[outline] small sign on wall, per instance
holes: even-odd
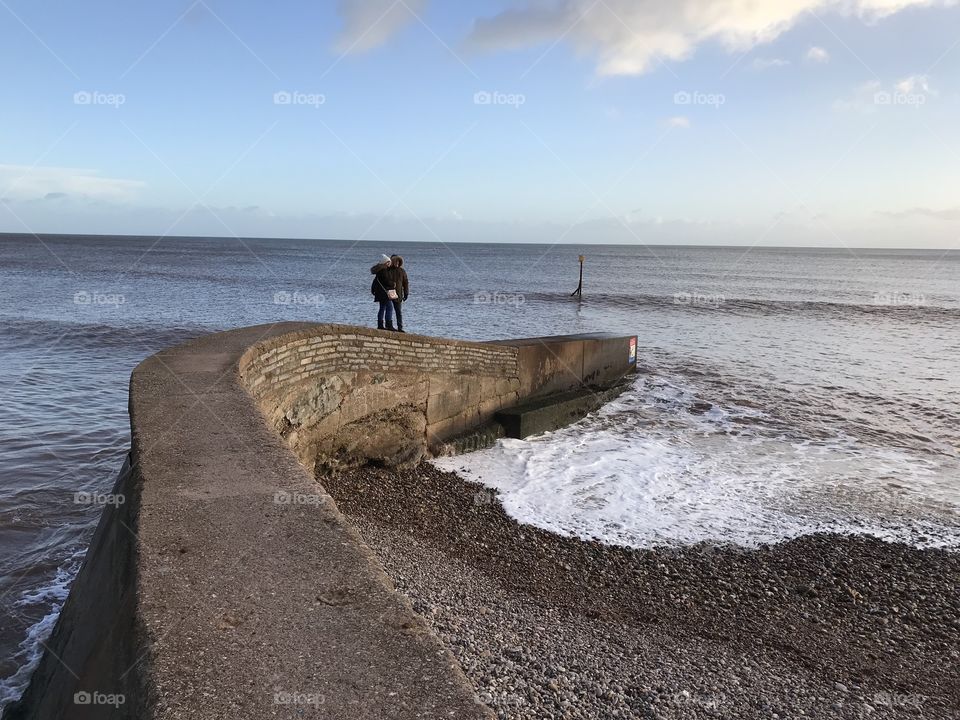
[[[629,349],[628,362],[633,365],[636,361],[637,347],[637,337],[632,337],[629,342]]]

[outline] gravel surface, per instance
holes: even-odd
[[[379,556],[387,572],[460,661],[481,699],[503,718],[960,718],[960,554],[914,548],[863,537],[816,535],[753,550],[703,545],[681,549],[630,550],[567,538],[516,523],[504,513],[493,492],[426,464],[411,471],[357,470],[321,481]]]

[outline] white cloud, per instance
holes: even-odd
[[[36,167],[0,164],[0,197],[18,201],[42,199],[60,199],[70,197],[78,197],[83,199],[122,202],[134,200],[145,183],[136,180],[102,177],[95,170],[57,167]]]
[[[757,58],[752,62],[752,67],[756,70],[761,71],[774,68],[784,67],[790,65],[790,61],[780,58]]]
[[[667,127],[685,129],[690,128],[691,124],[690,119],[685,116],[675,116],[667,119]]]
[[[424,11],[429,0],[340,0],[338,4],[338,12],[344,24],[337,42],[338,50],[345,53],[366,51],[379,46],[404,27],[415,20],[417,15]]]
[[[935,95],[937,92],[930,88],[928,76],[924,75],[913,75],[897,82],[894,87],[897,92],[907,94],[912,94]]]
[[[856,87],[853,92],[849,97],[839,99],[834,102],[834,109],[844,111],[875,112],[878,106],[876,100],[879,93],[883,92],[883,84],[879,81],[874,80],[866,82]]]
[[[824,48],[817,46],[811,46],[808,50],[804,58],[809,62],[819,64],[824,64],[829,62],[830,58],[829,52]]]
[[[653,69],[659,60],[682,60],[688,58],[701,43],[717,41],[731,51],[742,51],[773,40],[793,26],[810,10],[822,15],[830,11],[874,21],[908,7],[956,4],[957,0],[768,0],[764,2],[744,2],[740,0],[607,0],[599,3],[594,0],[519,0],[514,7],[488,18],[477,20],[470,38],[471,45],[483,49],[519,48],[561,40],[569,41],[579,52],[597,56],[600,75],[625,75],[642,73]]]

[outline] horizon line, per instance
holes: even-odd
[[[382,244],[387,243],[438,245],[514,245],[552,247],[639,247],[703,248],[806,250],[925,251],[960,252],[960,246],[943,248],[935,246],[913,247],[824,245],[804,245],[706,244],[696,243],[684,244],[652,242],[648,243],[614,243],[594,242],[582,243],[560,242],[553,243],[513,241],[508,242],[443,240],[379,240],[293,236],[183,235],[112,233],[69,233],[55,232],[45,233],[0,231],[0,239],[15,237],[60,238],[158,239],[187,240],[251,240],[272,241],[293,240],[319,242],[339,242],[359,244]]]

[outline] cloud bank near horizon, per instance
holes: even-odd
[[[113,202],[124,202],[134,200],[146,184],[139,180],[105,177],[95,170],[87,169],[31,165],[0,164],[0,199],[17,201],[42,199],[55,200],[70,197],[78,197],[90,200]]]
[[[957,248],[957,233],[960,228],[960,207],[934,208],[915,207],[893,212],[875,212],[871,218],[840,217],[785,210],[772,217],[750,222],[717,221],[654,217],[636,211],[621,217],[599,216],[568,224],[558,221],[515,222],[464,218],[457,213],[419,217],[409,214],[350,213],[282,215],[254,206],[245,207],[198,204],[184,209],[102,202],[70,196],[19,201],[0,200],[0,233],[76,234],[77,218],[84,218],[83,232],[91,234],[150,236],[143,228],[164,228],[164,236],[343,239],[374,242],[481,243],[525,243],[587,246],[597,244],[648,245],[701,245],[914,248]],[[50,203],[67,204],[74,212],[64,215],[50,212]],[[777,234],[770,234],[770,221],[775,221]]]

